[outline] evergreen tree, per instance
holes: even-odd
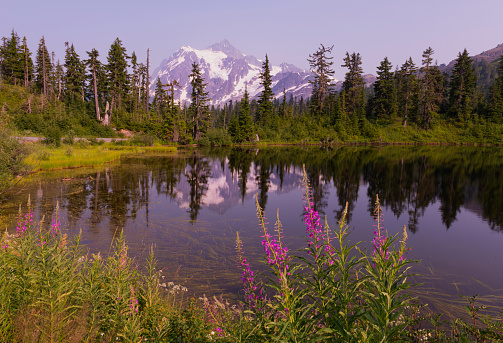
[[[49,94],[50,88],[50,77],[52,69],[52,65],[50,56],[47,49],[44,36],[40,40],[37,52],[36,59],[35,71],[36,75],[35,80],[35,84],[38,89],[41,90],[43,95],[46,96]]]
[[[433,115],[439,110],[442,99],[443,89],[443,77],[438,67],[438,66],[432,64],[433,60],[432,56],[434,52],[432,48],[430,47],[423,52],[422,66],[420,70],[420,78],[419,82],[420,86],[419,101],[419,119],[425,129],[430,128]]]
[[[192,70],[189,76],[192,88],[191,99],[191,103],[189,107],[189,112],[191,119],[192,136],[194,140],[198,140],[209,129],[211,120],[208,102],[209,102],[208,94],[205,90],[207,84],[204,83],[199,66],[195,61],[192,65]]]
[[[347,116],[350,117],[353,123],[353,127],[355,127],[357,120],[363,116],[365,101],[365,92],[364,94],[365,86],[363,76],[362,77],[363,71],[361,65],[362,63],[360,55],[353,52],[350,56],[347,51],[344,60],[345,64],[341,66],[349,69],[347,73],[346,72],[342,88],[344,92],[345,111]]]
[[[416,119],[418,90],[417,68],[411,58],[409,58],[396,73],[395,77],[396,79],[398,110],[399,116],[403,118],[403,124],[406,128],[408,118]]]
[[[240,141],[252,141],[256,138],[254,136],[255,134],[254,132],[253,121],[250,113],[249,96],[246,86],[245,91],[243,98],[241,99],[240,106],[238,121],[240,133],[241,134]]]
[[[242,137],[241,130],[239,124],[239,120],[238,116],[235,116],[231,115],[231,118],[229,124],[228,133],[231,137],[232,141],[238,143],[242,141]]]
[[[90,91],[88,93],[88,97],[94,100],[96,116],[97,120],[101,121],[100,109],[99,102],[99,95],[98,87],[100,75],[102,81],[104,76],[103,67],[101,63],[98,59],[99,53],[96,49],[92,48],[91,52],[86,52],[89,58],[84,61],[86,66],[89,68],[90,75],[88,77],[88,82]]]
[[[57,86],[58,93],[57,98],[59,101],[61,98],[64,74],[63,67],[58,60],[54,68],[52,68],[52,71],[50,79],[51,89],[55,89],[57,84]]]
[[[164,90],[163,86],[164,86],[160,80],[160,78],[157,78],[157,80],[155,90],[155,95],[153,101],[153,105],[155,108],[158,118],[164,118],[167,112],[169,104],[166,90]]]
[[[334,71],[331,67],[334,62],[330,61],[334,58],[327,55],[332,52],[333,46],[326,49],[322,43],[321,46],[314,54],[310,55],[308,60],[311,70],[314,74],[314,79],[309,81],[312,85],[311,107],[313,114],[320,116],[323,111],[325,100],[332,91],[331,79],[334,75]]]
[[[396,93],[393,72],[391,72],[392,66],[387,57],[386,56],[377,69],[377,79],[374,85],[374,96],[372,100],[372,113],[374,117],[389,120],[395,117],[397,112]]]
[[[120,39],[116,38],[109,50],[107,58],[108,63],[107,68],[108,83],[111,102],[110,106],[112,110],[122,109],[122,103],[129,89],[128,81],[129,81],[127,69],[128,65],[127,59],[129,58],[126,53],[126,49],[123,47]]]
[[[65,96],[68,102],[79,98],[84,102],[85,76],[85,68],[84,64],[80,61],[80,57],[76,52],[72,43],[70,46],[67,41],[65,44],[66,45],[65,62],[64,66],[66,70],[64,77],[65,91]]]
[[[26,37],[23,37],[23,43],[21,47],[23,58],[22,57],[22,62],[24,81],[24,87],[28,88],[33,76],[33,68],[34,70],[33,62],[31,57],[31,53],[28,48],[27,44],[27,40]]]
[[[502,56],[499,63],[498,70],[498,75],[490,89],[489,108],[489,114],[492,119],[497,120],[501,120],[503,117],[503,56]]]
[[[6,80],[11,84],[17,84],[24,80],[24,57],[21,48],[20,44],[20,40],[16,32],[13,29],[12,31],[10,39],[5,39],[3,45],[0,50],[2,57],[1,71],[2,77]]]
[[[264,125],[270,121],[274,113],[273,99],[274,95],[272,91],[272,78],[270,72],[269,62],[267,54],[265,60],[262,64],[262,71],[260,74],[261,83],[260,83],[263,88],[258,98],[258,107],[257,116],[256,120],[258,124]]]
[[[461,121],[465,121],[470,119],[473,109],[473,98],[475,93],[476,79],[472,65],[472,60],[469,56],[466,49],[461,53],[459,53],[457,60],[451,75],[449,85],[448,108],[448,113],[451,117],[456,118]]]
[[[132,112],[137,112],[139,108],[140,100],[140,82],[139,65],[137,61],[137,57],[135,52],[133,50],[131,57],[131,65],[132,69],[131,80],[130,84],[131,84],[132,107]]]
[[[287,117],[288,113],[288,107],[286,97],[286,91],[284,88],[283,92],[283,96],[280,107],[279,108],[279,115],[284,118],[285,117]]]

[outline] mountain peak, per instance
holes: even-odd
[[[245,55],[231,45],[229,41],[224,39],[220,42],[214,44],[203,50],[196,49],[185,45],[157,68],[152,75],[152,80],[160,79],[163,84],[168,83],[174,80],[178,80],[179,86],[175,91],[175,99],[179,99],[182,104],[190,100],[191,85],[189,76],[194,62],[199,65],[201,73],[207,84],[206,90],[212,100],[211,103],[215,105],[225,104],[230,100],[238,100],[242,97],[246,86],[251,99],[261,92],[261,64],[253,55]],[[271,66],[272,89],[277,98],[283,96],[283,91],[295,97],[308,97],[311,91],[310,85],[308,81],[311,76],[310,72],[299,69],[293,65],[284,63],[280,66]],[[152,96],[155,91],[155,84],[151,84],[150,89]]]
[[[240,59],[246,56],[243,54],[237,49],[226,39],[225,39],[220,42],[212,45],[207,48],[213,51],[219,51],[224,53],[228,56],[236,59]]]

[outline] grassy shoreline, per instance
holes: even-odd
[[[56,148],[49,147],[38,144],[31,145],[32,152],[26,157],[24,161],[32,172],[52,170],[80,168],[83,167],[94,167],[99,166],[119,160],[123,156],[135,154],[176,153],[176,147],[168,146],[139,147],[137,146],[118,146],[106,143],[102,145],[89,147],[67,146]]]

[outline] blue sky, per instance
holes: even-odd
[[[43,34],[49,50],[56,52],[56,58],[64,60],[64,42],[73,43],[81,58],[87,58],[86,52],[96,47],[104,61],[114,38],[119,37],[129,53],[136,51],[140,61],[145,61],[147,48],[151,49],[151,71],[183,45],[190,45],[198,50],[227,38],[241,52],[263,59],[266,53],[273,64],[285,62],[308,68],[307,57],[322,44],[334,47],[332,55],[337,79],[343,79],[345,71],[341,66],[346,52],[359,52],[362,56],[364,73],[375,73],[376,68],[386,55],[395,66],[402,64],[410,55],[417,64],[421,64],[421,53],[429,46],[433,47],[438,64],[451,62],[464,47],[473,55],[492,48],[503,42],[503,0],[421,0],[366,0],[340,1],[261,0],[163,1],[100,0],[75,1],[48,0],[44,1],[0,0],[0,36],[9,36],[13,28],[20,37],[26,36],[33,55]]]

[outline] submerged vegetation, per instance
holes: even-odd
[[[156,269],[153,249],[144,263],[130,257],[125,240],[118,232],[112,251],[89,255],[80,244],[78,235],[72,243],[60,226],[58,205],[49,219],[34,222],[30,201],[25,216],[20,210],[16,232],[2,235],[0,251],[0,336],[2,341],[37,342],[94,342],[111,341],[136,342],[145,340],[160,342],[292,342],[313,341],[338,342],[503,342],[503,325],[501,319],[485,315],[483,307],[477,305],[475,297],[466,299],[469,319],[444,320],[441,314],[428,313],[426,305],[420,304],[411,296],[410,289],[420,287],[408,282],[415,263],[408,259],[407,232],[405,226],[401,235],[389,236],[383,222],[379,196],[375,200],[373,238],[370,252],[351,240],[351,234],[346,223],[347,207],[336,228],[330,228],[315,209],[307,175],[304,170],[304,222],[306,226],[306,248],[298,252],[291,252],[284,243],[282,225],[277,214],[274,234],[270,232],[257,197],[257,211],[265,256],[264,262],[271,271],[263,275],[256,275],[244,252],[245,243],[237,236],[238,267],[242,270],[243,301],[236,306],[216,297],[187,299],[185,288],[169,282],[169,276]]]

